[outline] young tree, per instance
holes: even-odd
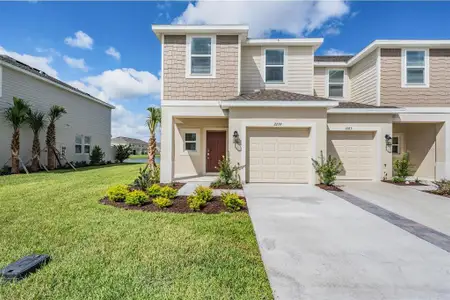
[[[63,106],[53,105],[50,109],[48,113],[49,123],[47,129],[46,139],[47,153],[47,164],[48,169],[56,169],[56,157],[54,151],[56,144],[56,135],[55,122],[68,112],[66,110]]]
[[[148,146],[148,165],[152,167],[152,168],[156,167],[155,156],[157,151],[156,136],[156,131],[161,122],[161,108],[155,107],[150,107],[147,109],[149,112],[149,116],[147,120],[147,124],[149,128],[150,134],[150,136]]]
[[[40,151],[41,151],[40,146],[39,134],[45,125],[45,117],[46,117],[45,113],[39,111],[35,111],[29,110],[27,117],[27,122],[33,133],[32,159],[31,170],[35,172],[40,169],[39,161]]]
[[[22,99],[13,97],[13,104],[4,110],[3,114],[4,118],[9,124],[13,129],[13,133],[11,143],[11,164],[12,170],[10,171],[14,174],[18,174],[20,170],[19,165],[20,141],[20,127],[26,122],[27,118],[27,114],[30,109],[30,107],[28,103]]]

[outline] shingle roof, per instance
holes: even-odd
[[[283,91],[275,89],[271,89],[269,90],[262,90],[252,93],[248,93],[242,94],[236,97],[228,100],[230,101],[237,100],[244,100],[267,101],[336,101],[330,99],[319,97],[308,95]]]
[[[393,106],[377,106],[360,103],[355,102],[343,101],[341,102],[339,102],[339,104],[336,108],[375,108],[397,108],[399,107]]]
[[[339,55],[341,56],[335,55],[325,55],[323,56],[314,56],[314,61],[319,62],[346,62],[350,60],[353,56],[351,55]]]
[[[0,60],[8,64],[21,69],[32,73],[38,76],[51,81],[59,85],[69,89],[75,92],[80,93],[98,102],[107,106],[113,107],[113,106],[99,99],[68,84],[51,76],[40,70],[32,67],[9,56],[5,55],[0,55]]]
[[[147,142],[144,141],[139,139],[126,137],[120,136],[118,137],[112,138],[113,143],[114,142],[118,142],[123,141],[127,143],[138,144],[145,145],[143,144],[147,145]]]

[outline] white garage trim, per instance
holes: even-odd
[[[349,128],[348,126],[336,125],[328,123],[328,131],[332,131],[355,132],[375,132],[376,154],[376,178],[374,178],[374,181],[379,181],[383,177],[382,170],[382,153],[384,149],[383,137],[381,135],[381,127],[365,127],[353,126]],[[328,142],[328,136],[327,139]]]
[[[247,160],[247,144],[247,127],[258,127],[277,128],[281,129],[286,128],[310,128],[310,134],[311,154],[310,158],[316,158],[317,149],[316,122],[305,122],[294,120],[248,120],[243,122],[242,123],[240,133],[239,133],[241,141],[242,146],[241,151],[241,161],[245,167],[241,171],[241,178],[246,178]],[[316,180],[316,176],[311,164],[310,171],[310,177],[309,184],[315,184]],[[280,125],[274,125],[276,124],[282,124]]]

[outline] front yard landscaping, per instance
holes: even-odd
[[[34,253],[44,253],[52,256],[52,261],[36,273],[18,283],[0,284],[0,299],[271,299],[272,295],[260,255],[249,216],[244,212],[215,214],[190,213],[182,214],[171,214],[160,212],[145,212],[119,209],[99,203],[109,187],[119,184],[128,184],[136,178],[140,164],[81,168],[77,171],[64,171],[0,177],[0,267],[5,266],[23,256]]]

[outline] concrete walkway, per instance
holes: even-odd
[[[418,190],[414,187],[408,187],[398,186],[391,184],[379,182],[340,182],[339,185],[345,191],[353,195],[380,206],[388,210],[441,232],[450,235],[450,198],[434,195]]]
[[[365,299],[450,299],[450,254],[435,246],[336,196],[312,186],[302,185],[284,185],[250,184],[244,188],[256,234],[270,282],[276,299]]]

